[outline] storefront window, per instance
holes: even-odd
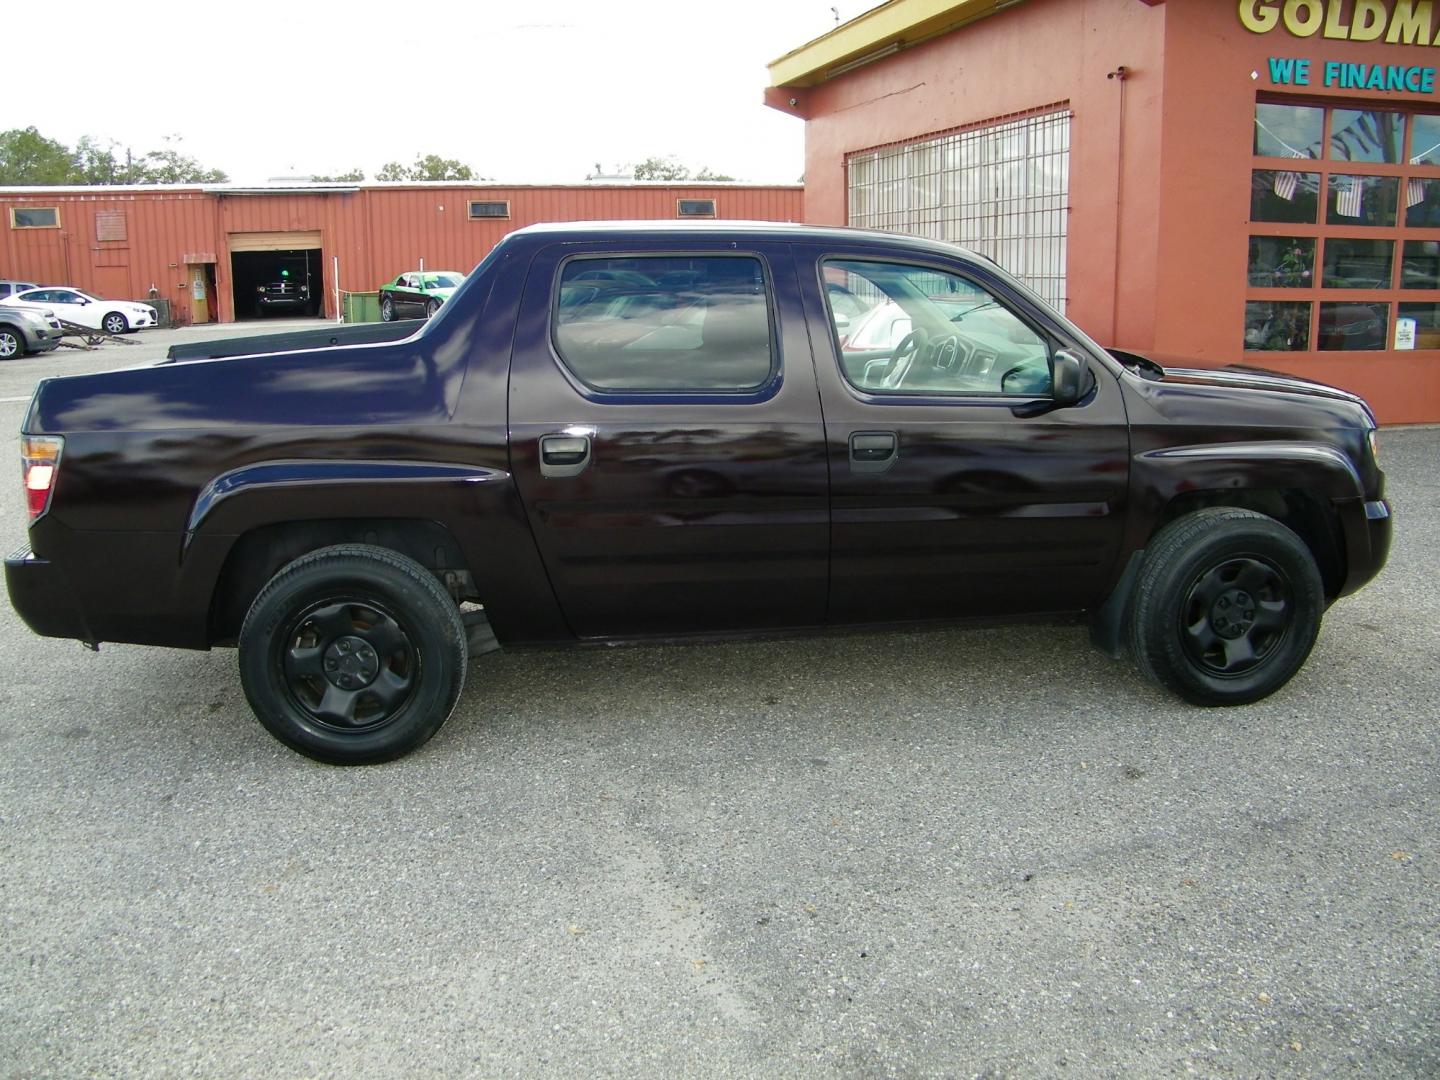
[[[1414,324],[1414,334],[1413,347],[1417,349],[1440,349],[1440,303],[1432,302],[1424,303],[1403,303],[1398,306],[1397,320],[1412,320]]]
[[[1400,112],[1336,109],[1333,113],[1328,158],[1341,161],[1396,164],[1401,162],[1404,144],[1405,116]]]
[[[1418,114],[1413,117],[1413,128],[1411,154],[1409,160],[1411,165],[1440,166],[1440,115]]]
[[[1376,351],[1388,348],[1389,305],[1383,303],[1335,302],[1319,304],[1318,348],[1322,351],[1346,351],[1357,350]]]
[[[1323,136],[1324,108],[1280,104],[1260,103],[1256,105],[1254,140],[1254,155],[1259,156],[1282,157],[1318,157]]]
[[[1307,302],[1284,302],[1252,301],[1246,304],[1245,351],[1308,351],[1310,326],[1311,304]]]
[[[1440,350],[1440,108],[1412,113],[1393,106],[1371,109],[1260,101],[1256,107],[1248,256],[1244,348],[1246,352]]]
[[[1324,243],[1324,258],[1321,285],[1326,288],[1371,289],[1390,289],[1394,245],[1393,241],[1337,238],[1327,238]]]
[[[1406,205],[1405,222],[1406,227],[1418,227],[1433,228],[1440,227],[1440,179],[1426,179],[1412,177],[1406,181],[1405,196]]]
[[[1406,241],[1403,250],[1400,288],[1411,289],[1440,289],[1440,241]]]
[[[1250,240],[1249,261],[1249,285],[1259,287],[1298,288],[1312,286],[1315,261],[1315,242],[1314,238],[1252,236]]]
[[[1318,198],[1320,174],[1274,170],[1257,170],[1252,173],[1251,220],[1261,222],[1314,224],[1317,220]]]
[[[1400,179],[1392,177],[1332,174],[1328,180],[1326,224],[1356,225],[1389,227],[1396,224],[1396,209]]]

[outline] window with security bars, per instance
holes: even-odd
[[[1245,352],[1387,351],[1394,349],[1440,349],[1440,114],[1400,109],[1332,107],[1304,102],[1259,100],[1254,114],[1244,338]]]
[[[1004,121],[847,156],[848,223],[855,226],[924,236],[956,243],[991,257],[1029,285],[1057,310],[1065,311],[1070,111],[1064,110]]]

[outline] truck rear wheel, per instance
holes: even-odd
[[[1301,668],[1316,640],[1324,606],[1323,584],[1311,552],[1298,535],[1268,516],[1237,508],[1207,508],[1185,515],[1161,529],[1148,549],[1137,581],[1129,627],[1130,648],[1143,674],[1197,705],[1233,705],[1256,701],[1282,686]]]
[[[284,566],[259,593],[244,620],[239,639],[239,667],[244,690],[255,715],[277,739],[308,757],[334,765],[375,764],[401,757],[428,741],[451,715],[463,687],[467,657],[466,635],[457,606],[435,577],[416,562],[393,551],[372,545],[348,544],[319,549]]]

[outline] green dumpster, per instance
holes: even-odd
[[[343,305],[343,320],[347,323],[357,323],[380,322],[379,292],[352,292],[345,294]]]

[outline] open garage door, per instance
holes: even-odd
[[[317,316],[323,309],[324,282],[320,231],[293,232],[235,233],[228,235],[236,318],[240,320],[253,318]]]

